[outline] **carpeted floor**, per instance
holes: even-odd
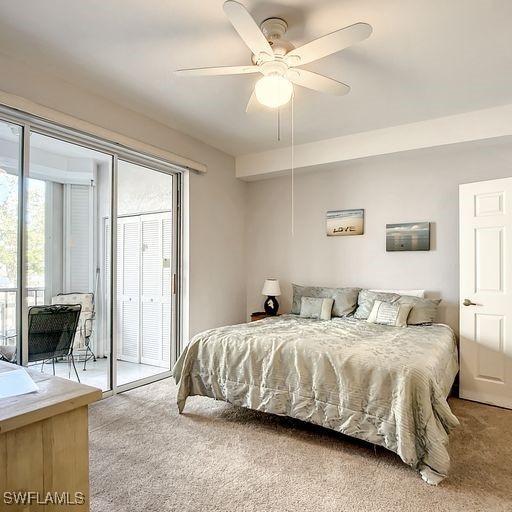
[[[414,511],[473,512],[512,511],[512,412],[452,398],[449,403],[462,424],[451,436],[452,469],[448,478],[438,487],[429,486],[411,469],[392,453],[320,428],[289,419],[246,410],[202,397],[189,397],[184,416],[177,413],[174,381],[169,379],[95,403],[90,409],[91,491],[91,512],[231,511],[235,512]]]

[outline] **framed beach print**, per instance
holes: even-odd
[[[335,210],[327,211],[326,218],[326,228],[327,236],[345,236],[362,235],[364,232],[364,209],[349,209],[345,210]]]
[[[418,222],[415,223],[386,224],[386,252],[401,251],[430,251],[430,222]]]

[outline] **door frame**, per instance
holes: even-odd
[[[170,365],[175,362],[179,353],[180,337],[183,331],[182,320],[182,275],[183,225],[181,200],[184,174],[191,169],[184,166],[78,130],[70,128],[34,115],[0,104],[0,121],[16,125],[21,128],[19,164],[18,195],[17,285],[16,318],[18,336],[17,347],[17,363],[26,366],[28,357],[28,310],[26,298],[26,246],[25,211],[27,203],[27,182],[30,166],[30,133],[36,133],[107,154],[112,158],[110,177],[110,219],[117,218],[117,193],[118,159],[150,169],[168,174],[173,177],[173,232],[176,233],[173,251],[173,260],[174,290],[172,295]],[[114,342],[116,326],[115,318],[117,261],[116,247],[117,235],[117,223],[111,223],[110,253],[111,257],[110,304],[109,310],[110,322],[110,371],[108,376],[110,389],[103,393],[104,397],[172,376],[170,370],[120,386],[116,382],[117,368],[116,362],[117,350]]]

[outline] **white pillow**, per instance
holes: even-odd
[[[369,291],[384,293],[393,293],[404,296],[411,296],[420,298],[424,298],[425,292],[425,290],[382,290],[372,289]]]
[[[407,320],[412,308],[412,304],[394,304],[377,300],[375,300],[372,310],[366,322],[401,327],[407,327]]]

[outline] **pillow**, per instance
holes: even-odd
[[[434,322],[437,315],[438,307],[442,299],[433,299],[421,298],[406,296],[402,296],[397,303],[402,304],[412,304],[412,308],[407,323],[410,325],[430,324]]]
[[[412,309],[413,305],[409,304],[390,303],[377,300],[375,300],[371,311],[366,322],[392,326],[403,327],[407,327],[407,319]]]
[[[391,293],[376,292],[366,289],[359,292],[358,301],[358,306],[354,314],[354,318],[358,319],[362,319],[366,320],[372,310],[373,306],[375,300],[379,300],[383,302],[394,303],[400,299],[400,295]]]
[[[392,293],[397,294],[403,296],[411,296],[415,297],[424,298],[425,292],[425,290],[384,290],[372,289],[369,291],[384,293]]]
[[[314,318],[324,320],[331,320],[331,312],[333,307],[334,301],[332,298],[323,298],[305,297],[301,297],[301,303],[300,316],[307,318]]]
[[[292,284],[293,290],[293,296],[291,313],[296,314],[300,314],[302,297],[327,298],[331,298],[335,301],[332,311],[332,317],[343,317],[351,315],[354,311],[357,305],[357,300],[360,288],[338,288],[316,287],[306,287]]]

